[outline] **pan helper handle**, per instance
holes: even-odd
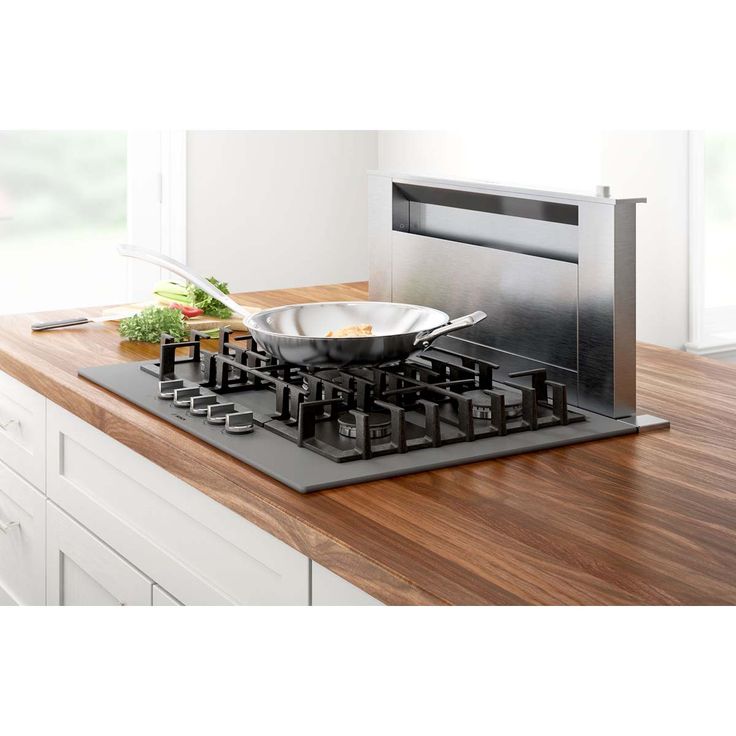
[[[422,332],[417,335],[414,342],[415,346],[422,346],[425,350],[439,337],[473,325],[481,321],[487,317],[487,313],[480,311],[475,312],[452,320],[446,324],[432,330]]]

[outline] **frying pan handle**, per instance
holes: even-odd
[[[181,276],[226,306],[234,313],[241,316],[244,320],[250,318],[252,314],[208,281],[190,272],[185,265],[169,257],[153,251],[130,245],[125,244],[118,246],[118,252],[124,256],[146,261],[160,266]]]
[[[417,335],[414,342],[414,346],[422,345],[423,349],[428,348],[435,340],[441,336],[473,325],[481,321],[487,317],[487,313],[480,311],[476,311],[472,313],[452,320],[446,324],[432,330],[422,332]]]

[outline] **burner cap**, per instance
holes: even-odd
[[[370,412],[368,421],[369,427],[369,435],[371,439],[381,439],[390,436],[391,432],[391,420],[389,415],[381,412]],[[355,415],[346,412],[338,417],[338,431],[343,437],[355,438],[357,434],[356,425],[356,419]]]
[[[472,416],[477,419],[486,420],[490,421],[492,417],[491,404],[492,398],[486,389],[476,389],[464,393],[463,396],[471,398],[473,403],[472,408]],[[505,412],[508,419],[516,418],[521,415],[522,411],[521,395],[518,391],[498,386],[494,386],[494,392],[503,394],[505,402]]]

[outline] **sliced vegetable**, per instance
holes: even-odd
[[[154,293],[164,292],[173,294],[177,294],[180,296],[186,297],[188,293],[187,285],[175,281],[167,280],[161,280],[154,287]]]
[[[175,302],[193,305],[187,286],[177,282],[164,280],[157,283],[154,288],[154,294],[161,299],[170,302]]]
[[[173,281],[164,280],[157,283],[154,288],[154,293],[159,302],[167,306],[173,306],[179,309],[186,306],[193,307],[200,310],[199,314],[205,314],[213,317],[226,319],[232,315],[231,310],[221,303],[190,283],[186,285]],[[226,294],[230,294],[227,283],[217,281],[214,276],[207,279]],[[199,316],[184,313],[186,317]]]
[[[190,283],[188,287],[189,302],[202,309],[206,315],[219,318],[226,319],[232,316],[232,311],[216,299],[210,297],[207,293]],[[212,276],[206,279],[225,294],[230,294],[227,283],[223,282],[219,282]]]
[[[188,336],[189,330],[184,320],[184,316],[181,311],[167,307],[149,306],[144,309],[138,314],[120,321],[119,332],[122,336],[132,341],[151,342],[159,342],[162,332],[172,335],[177,341],[181,341]]]
[[[203,310],[196,307],[175,302],[170,304],[171,308],[177,309],[187,318],[193,318],[204,314]]]

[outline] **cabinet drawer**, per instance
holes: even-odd
[[[48,401],[48,496],[60,506],[185,605],[204,604],[307,604],[309,596],[309,562],[308,558],[113,439]]]
[[[358,606],[377,605],[384,605],[383,603],[318,563],[312,561],[312,605]]]
[[[151,605],[152,582],[87,530],[50,502],[47,507],[47,599],[49,605],[87,605],[91,606],[114,605]]]
[[[15,379],[0,371],[0,459],[24,478],[41,490],[45,490],[45,398]]]
[[[45,599],[45,497],[4,464],[0,462],[0,599],[27,605],[44,605]]]

